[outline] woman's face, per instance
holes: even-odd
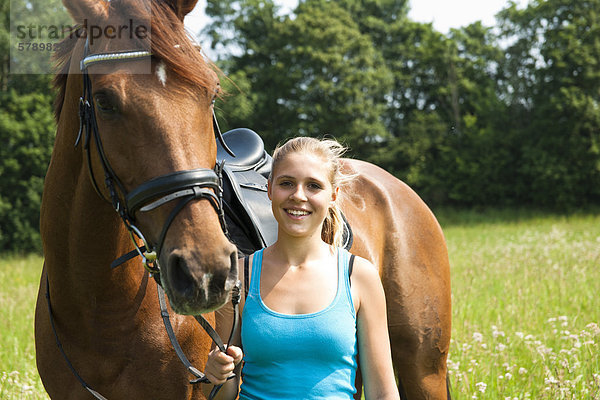
[[[328,214],[328,210],[335,200],[338,190],[333,190],[326,163],[320,158],[312,154],[298,153],[291,153],[279,162],[273,172],[272,179],[269,183],[268,190],[269,197],[272,202],[272,211],[279,225],[280,233],[284,232],[291,236],[309,236],[316,233],[320,236],[323,221]]]

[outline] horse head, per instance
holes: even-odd
[[[75,142],[85,150],[81,170],[90,176],[88,188],[95,188],[99,196],[107,200],[106,207],[114,207],[123,222],[119,232],[128,231],[140,253],[147,257],[149,271],[158,274],[174,310],[183,314],[200,314],[224,305],[237,278],[237,251],[224,234],[220,217],[218,165],[215,172],[216,151],[213,104],[219,88],[219,80],[214,68],[191,41],[184,30],[183,17],[194,8],[196,0],[111,0],[63,0],[64,5],[80,28],[72,32],[73,42],[64,69],[65,83],[58,112],[58,130],[68,128],[79,135]],[[70,113],[71,119],[62,116]]]

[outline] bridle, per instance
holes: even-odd
[[[162,319],[169,338],[178,356],[188,371],[197,378],[189,383],[210,383],[207,377],[191,364],[183,352],[175,336],[167,309],[164,292],[158,277],[160,273],[159,258],[163,243],[170,225],[181,210],[193,200],[205,199],[209,201],[217,213],[223,232],[228,235],[224,214],[222,173],[224,162],[216,164],[213,169],[203,168],[178,171],[151,179],[128,192],[112,168],[105,154],[98,128],[92,96],[92,86],[87,67],[95,64],[149,59],[153,56],[150,51],[142,50],[89,54],[89,39],[86,39],[83,58],[80,63],[83,80],[83,93],[79,100],[79,116],[80,124],[75,146],[84,138],[83,146],[86,153],[87,164],[91,182],[98,195],[110,202],[130,234],[135,249],[120,257],[111,264],[113,268],[138,255],[142,257],[144,266],[156,280]],[[166,220],[156,243],[150,244],[136,224],[135,213],[150,211],[175,200],[180,200],[171,211]],[[240,282],[238,281],[232,290],[232,301],[234,308],[234,323],[226,346],[213,327],[200,315],[194,317],[223,353],[229,345],[238,324],[238,306],[240,294]],[[97,399],[106,400],[101,394],[90,388],[77,372],[67,356],[59,339],[55,324],[50,298],[49,280],[47,276],[46,283],[46,296],[51,325],[57,345],[69,368],[83,387]],[[110,199],[105,198],[93,173],[90,140],[94,141],[104,174],[105,185],[109,192]],[[213,108],[212,117],[215,137],[231,156],[236,157],[224,141]],[[216,385],[208,398],[213,398],[221,387]],[[139,246],[137,238],[144,244]]]
[[[94,141],[103,171],[112,206],[121,218],[131,237],[135,250],[111,265],[114,267],[138,255],[142,256],[144,266],[151,273],[156,274],[160,272],[158,261],[164,240],[171,224],[177,215],[190,201],[198,199],[208,199],[219,217],[223,231],[227,236],[223,205],[222,172],[223,164],[217,163],[213,169],[203,168],[178,171],[157,177],[145,182],[128,192],[112,168],[105,153],[99,132],[92,95],[92,86],[88,71],[89,66],[101,63],[148,59],[153,55],[148,51],[141,50],[106,53],[89,54],[89,43],[86,39],[83,58],[80,63],[83,80],[83,93],[79,101],[79,112],[80,126],[75,144],[76,148],[85,132],[84,145],[91,182],[97,193],[104,198],[93,172],[91,161],[90,140]],[[167,218],[156,243],[150,245],[136,224],[135,213],[151,211],[173,200],[180,200]],[[228,153],[235,156],[226,144],[223,138],[213,110],[212,114],[214,134],[216,138]],[[143,246],[139,247],[136,237],[142,240]]]

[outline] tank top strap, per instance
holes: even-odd
[[[341,296],[340,297],[346,300],[346,304],[349,304],[351,313],[352,312],[353,316],[355,313],[351,291],[349,271],[349,262],[351,254],[348,251],[341,247],[338,247],[338,291]]]
[[[250,276],[249,290],[249,294],[257,295],[260,291],[260,275],[262,264],[263,254],[264,248],[255,252],[252,257],[252,270]]]

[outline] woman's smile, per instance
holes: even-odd
[[[301,219],[311,214],[311,212],[305,210],[286,208],[283,210],[293,218],[297,219]]]

